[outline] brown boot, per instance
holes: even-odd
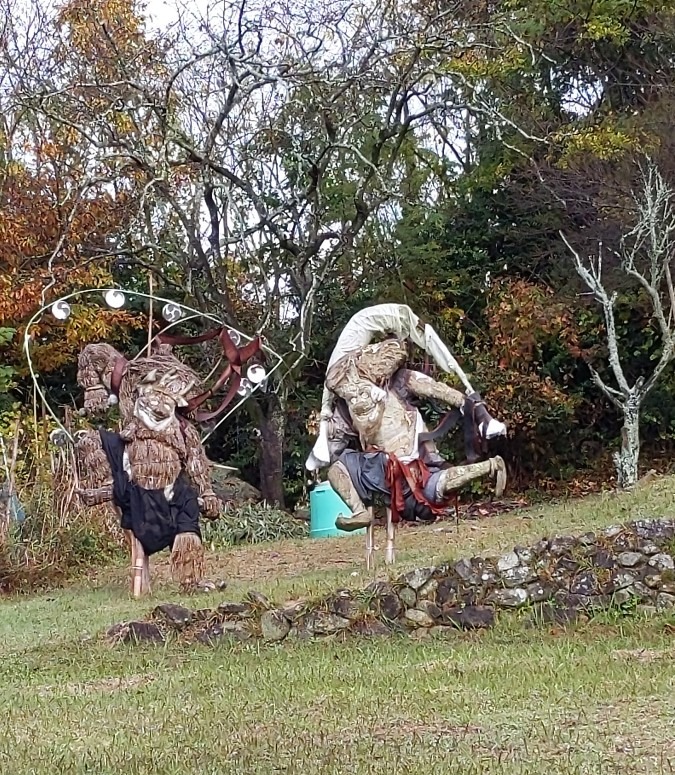
[[[340,530],[349,532],[369,527],[372,523],[372,516],[361,500],[346,469],[341,463],[337,462],[328,470],[328,479],[332,487],[352,510],[352,516],[348,517],[340,514],[335,521],[335,526]]]

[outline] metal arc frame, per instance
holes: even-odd
[[[111,287],[106,288],[84,289],[72,292],[52,301],[38,309],[30,319],[25,329],[23,347],[35,389],[50,416],[73,444],[73,437],[61,422],[49,403],[42,387],[30,353],[31,337],[31,329],[54,304],[96,294],[100,296],[104,305],[103,296],[110,291],[121,292],[126,298],[135,297],[157,302],[173,304],[192,314],[169,323],[163,328],[162,333],[181,323],[198,318],[202,318],[228,328],[249,342],[255,338],[229,325],[213,314],[200,311],[183,303],[157,295]],[[257,391],[261,389],[261,382],[252,386],[251,393],[243,397],[229,409],[207,433],[201,437],[201,443],[205,442],[229,416],[235,412],[241,405]],[[284,363],[281,356],[265,344],[261,343],[262,350],[277,361],[267,373],[264,382]],[[147,343],[134,358],[138,358],[147,348]],[[155,334],[150,341],[153,342],[159,334]]]

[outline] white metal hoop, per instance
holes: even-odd
[[[187,305],[159,296],[142,292],[109,287],[110,288],[84,289],[72,292],[42,306],[29,320],[24,333],[24,348],[31,376],[36,390],[50,416],[72,443],[73,437],[61,422],[49,403],[40,382],[30,353],[31,329],[47,311],[57,304],[66,303],[72,299],[97,294],[102,302],[107,294],[121,293],[128,297],[137,297],[151,301],[174,305],[191,314],[169,323],[162,331],[162,333],[180,323],[199,318],[224,326],[238,334],[241,339],[251,342],[254,338],[227,324],[215,315],[200,311]],[[262,383],[252,384],[252,389],[235,404],[218,421],[201,439],[202,444],[214,433],[221,424],[261,387]],[[283,363],[281,356],[265,344],[261,343],[262,350],[276,361],[267,374],[268,379]],[[133,360],[135,360],[148,348],[147,343]],[[155,334],[150,341],[153,342],[159,334]]]

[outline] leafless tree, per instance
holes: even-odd
[[[632,487],[637,482],[640,447],[640,413],[644,400],[675,356],[675,298],[671,266],[675,252],[675,193],[667,183],[656,165],[649,161],[644,173],[642,191],[634,197],[635,213],[635,226],[622,237],[619,252],[621,270],[641,289],[648,300],[661,337],[661,353],[651,373],[640,375],[631,385],[626,377],[614,312],[618,294],[610,290],[603,274],[602,245],[599,245],[597,260],[584,260],[572,246],[565,234],[560,234],[572,255],[576,270],[602,308],[606,329],[609,365],[616,385],[609,385],[591,365],[591,373],[595,383],[603,393],[622,413],[623,421],[620,450],[614,454],[618,485],[623,488]]]

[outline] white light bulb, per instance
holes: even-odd
[[[265,380],[266,376],[266,372],[263,366],[259,364],[253,364],[248,368],[247,373],[247,378],[253,385],[257,385],[261,383]]]
[[[124,306],[126,299],[124,293],[118,290],[111,289],[104,294],[104,298],[105,302],[110,308],[115,309],[119,309]]]
[[[244,377],[241,381],[238,389],[237,394],[243,397],[246,397],[250,395],[253,387],[251,383],[248,378]]]
[[[51,308],[52,315],[58,320],[62,321],[67,319],[71,312],[71,308],[69,304],[65,301],[59,300],[52,305]]]
[[[168,322],[173,323],[179,320],[182,316],[182,310],[177,304],[173,303],[168,303],[163,306],[162,312],[162,317]]]

